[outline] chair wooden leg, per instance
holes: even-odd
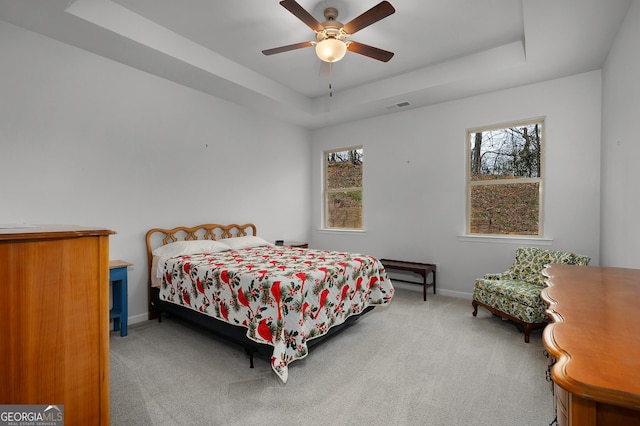
[[[525,322],[518,318],[512,316],[497,309],[478,301],[472,300],[472,306],[474,307],[473,316],[477,315],[478,306],[482,306],[488,310],[491,313],[502,318],[507,319],[514,323],[515,326],[524,331],[524,339],[525,343],[530,343],[530,335],[533,330],[539,328],[544,328],[548,324],[544,322],[536,323],[529,323]]]
[[[530,336],[531,332],[533,329],[534,324],[530,323],[523,323],[524,331],[524,339],[525,343],[529,343],[530,339]]]

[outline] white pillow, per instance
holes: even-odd
[[[231,249],[229,246],[221,242],[212,240],[191,240],[187,241],[179,241],[167,244],[157,248],[152,252],[154,256],[158,256],[168,258],[180,256],[227,251]]]
[[[259,237],[255,236],[244,236],[240,237],[227,238],[223,242],[233,250],[237,250],[262,246],[272,245],[272,244]]]

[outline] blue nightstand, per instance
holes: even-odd
[[[113,331],[119,331],[122,337],[127,336],[128,301],[127,268],[133,264],[120,260],[115,260],[109,262],[110,274],[110,282],[112,290],[112,308],[110,311],[110,319],[113,320]]]

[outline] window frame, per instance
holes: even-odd
[[[545,159],[546,145],[546,121],[545,117],[536,117],[532,118],[466,129],[465,133],[466,197],[465,236],[470,237],[502,238],[509,239],[540,239],[544,237],[544,185],[546,173],[546,163]],[[530,125],[539,124],[540,128],[540,176],[531,178],[521,177],[510,179],[496,179],[473,181],[471,170],[471,135],[476,133]],[[471,233],[471,192],[473,187],[478,186],[508,184],[520,184],[524,183],[538,183],[538,234],[504,233]]]
[[[339,148],[324,150],[322,160],[323,165],[322,192],[322,230],[342,232],[361,232],[365,230],[364,225],[364,149],[363,145],[358,145],[354,146],[344,147]],[[353,151],[355,150],[361,150],[363,159],[362,166],[362,179],[360,187],[337,188],[329,189],[327,180],[328,178],[328,163],[327,158],[330,153]],[[352,228],[332,227],[328,226],[329,214],[328,210],[329,208],[328,197],[330,194],[344,192],[357,192],[358,190],[361,194],[362,198],[361,201],[362,219],[360,228]]]

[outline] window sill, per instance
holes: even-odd
[[[366,230],[350,229],[336,229],[320,228],[316,231],[320,234],[338,234],[343,235],[347,234],[356,235],[366,235],[367,231]]]
[[[510,236],[478,235],[458,235],[458,241],[467,242],[489,242],[496,243],[519,244],[525,244],[552,245],[553,239],[534,236],[530,237],[518,236]]]

